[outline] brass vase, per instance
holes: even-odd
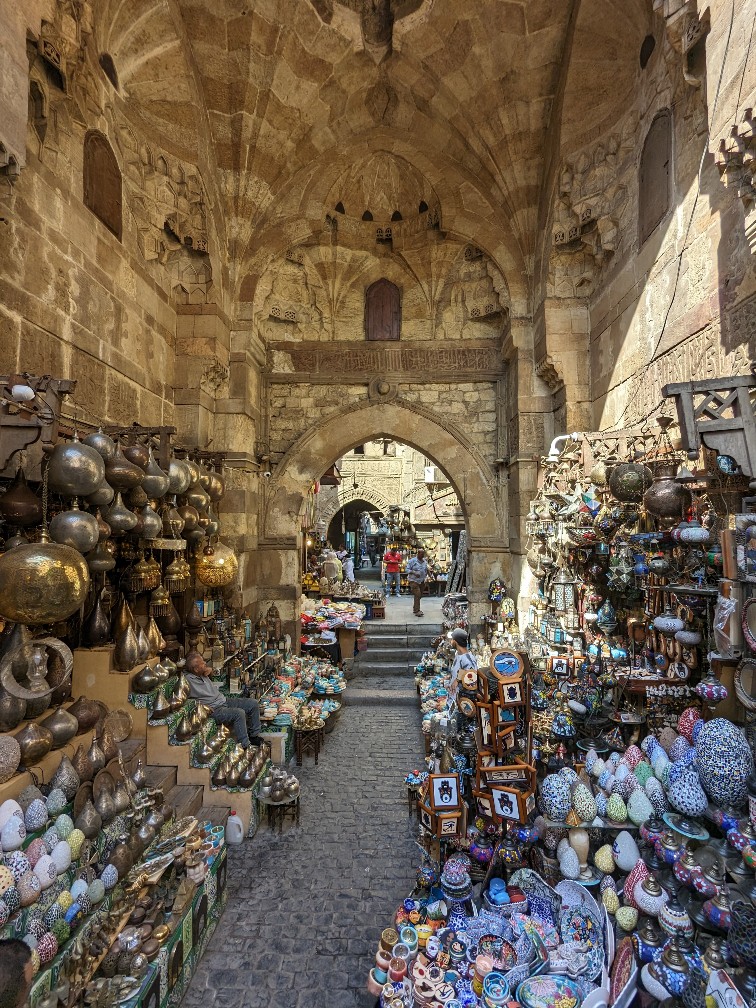
[[[64,708],[60,706],[39,723],[51,731],[53,738],[53,749],[59,749],[78,733],[78,720]]]
[[[69,713],[76,717],[79,725],[78,735],[92,730],[102,715],[102,710],[98,703],[81,695],[68,709]]]
[[[81,782],[91,781],[94,775],[94,772],[89,762],[87,753],[84,749],[83,745],[79,745],[76,750],[71,760],[73,767]]]
[[[111,822],[117,813],[114,798],[107,789],[101,787],[94,801],[95,809],[100,816],[104,824]]]
[[[150,719],[157,721],[167,718],[171,712],[171,703],[166,697],[163,691],[158,691],[153,705],[150,712]]]
[[[50,782],[50,790],[57,788],[63,791],[66,797],[69,801],[73,800],[79,788],[81,781],[79,775],[68,756],[64,755],[61,760]]]
[[[151,656],[156,656],[165,648],[165,641],[158,627],[154,617],[150,616],[148,623],[146,632],[150,647]]]
[[[138,638],[131,626],[127,626],[121,635],[116,639],[116,643],[113,654],[113,663],[115,668],[122,672],[128,672],[139,662],[139,649]]]
[[[178,741],[186,741],[196,733],[196,729],[193,727],[190,716],[185,714],[179,721],[175,730],[175,736]]]
[[[13,696],[0,686],[0,732],[8,732],[17,727],[24,718],[27,704],[25,699]]]
[[[142,483],[145,475],[144,470],[130,461],[124,454],[118,441],[114,455],[105,460],[105,477],[108,483],[119,491],[132,489]]]
[[[138,656],[138,661],[145,662],[151,657],[151,651],[149,641],[143,627],[138,623],[137,628],[136,636]]]
[[[160,678],[153,667],[146,663],[132,678],[131,683],[131,688],[132,692],[143,695],[151,693],[160,685]]]
[[[92,607],[82,626],[82,635],[85,646],[93,648],[102,646],[110,641],[110,621],[102,599],[102,595],[98,592]]]
[[[130,797],[124,780],[119,780],[115,788],[113,796],[116,814],[119,815],[125,812],[130,806]]]
[[[227,760],[222,759],[211,775],[211,781],[214,786],[220,787],[225,785],[227,777]]]
[[[31,491],[27,483],[24,471],[19,467],[14,478],[0,498],[0,513],[9,525],[24,528],[39,524],[42,520],[42,503],[39,497]]]
[[[112,631],[113,639],[117,640],[124,632],[129,627],[134,628],[135,621],[126,597],[122,596],[115,610],[112,621]]]
[[[100,745],[97,737],[93,737],[87,755],[88,762],[92,769],[93,775],[96,775],[100,770],[104,768],[107,762],[105,754]]]
[[[34,765],[52,749],[54,741],[52,731],[32,721],[14,736],[21,750],[21,765],[27,768]]]

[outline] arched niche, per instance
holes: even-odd
[[[638,184],[639,196],[638,226],[639,232],[639,244],[643,245],[666,215],[669,210],[671,202],[672,122],[670,109],[664,109],[656,115],[646,135],[641,156]]]
[[[85,135],[84,146],[83,191],[84,203],[115,236],[120,242],[122,235],[122,184],[121,173],[115,155],[106,138],[97,131],[90,131]]]

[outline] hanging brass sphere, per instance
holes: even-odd
[[[18,546],[0,556],[0,615],[10,621],[30,625],[54,623],[63,621],[81,607],[89,589],[90,579],[87,563],[82,555],[72,547],[51,542],[44,532],[40,542]]]

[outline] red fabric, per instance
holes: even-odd
[[[386,568],[386,573],[394,573],[399,572],[401,561],[401,554],[395,551],[390,550],[385,553],[383,558]]]

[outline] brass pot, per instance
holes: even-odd
[[[138,694],[147,694],[151,693],[157,688],[160,683],[160,678],[153,667],[146,663],[132,678],[131,683],[131,691]]]
[[[70,441],[57,443],[49,458],[47,469],[48,484],[50,489],[65,496],[85,496],[94,492],[105,478],[105,464],[101,455],[94,448],[80,442],[76,436]]]
[[[79,727],[77,719],[64,708],[60,706],[39,723],[53,734],[53,749],[60,748],[76,735]]]
[[[683,485],[674,479],[678,465],[674,462],[657,464],[653,482],[642,498],[646,510],[657,519],[680,520],[685,510],[689,508],[692,500],[690,491]]]
[[[137,624],[136,638],[138,654],[138,661],[147,662],[151,655],[151,651],[149,641],[143,627],[139,624]]]
[[[210,763],[214,755],[214,751],[205,740],[195,755],[197,762],[204,766]]]
[[[82,631],[85,645],[92,648],[102,646],[110,640],[110,621],[102,600],[101,593],[98,593],[93,606],[83,624]]]
[[[0,686],[0,732],[8,732],[17,727],[24,718],[27,704],[26,700],[13,696]]]
[[[162,691],[158,691],[149,716],[151,720],[162,720],[170,715],[172,707],[171,703]]]
[[[97,812],[101,817],[103,823],[106,824],[112,821],[115,817],[117,813],[114,798],[107,789],[101,787],[94,801],[94,805]]]
[[[95,725],[102,715],[102,710],[98,703],[81,695],[71,706],[67,711],[77,719],[79,726],[78,734],[82,734],[92,729]]]
[[[227,776],[227,760],[222,759],[211,775],[211,781],[214,786],[220,787],[225,785]]]
[[[151,540],[159,537],[162,533],[162,520],[149,503],[142,507],[140,515],[142,522],[142,538],[146,540]]]
[[[149,642],[151,656],[157,656],[165,647],[165,641],[158,627],[154,617],[150,616],[148,622],[146,632],[147,638]]]
[[[107,862],[115,867],[120,880],[128,873],[134,863],[134,858],[133,853],[128,843],[128,834],[122,834],[112,851]]]
[[[145,477],[143,483],[143,488],[149,497],[155,499],[162,498],[168,492],[170,484],[170,476],[164,472],[157,463],[150,447],[148,455],[148,461],[145,470]]]
[[[189,486],[191,481],[191,473],[185,461],[180,459],[172,458],[169,465],[168,475],[169,481],[169,492],[174,495],[179,495],[185,493]]]
[[[127,490],[142,484],[145,475],[144,470],[127,459],[123,452],[119,443],[117,443],[115,454],[105,461],[105,476],[109,484],[117,490]]]
[[[86,557],[87,566],[90,572],[94,574],[107,572],[115,567],[116,562],[112,552],[108,547],[107,542],[100,542],[96,546]]]
[[[109,436],[105,434],[101,427],[96,432],[92,432],[84,439],[82,443],[94,449],[106,460],[114,457],[116,453],[116,444]]]
[[[122,596],[116,608],[112,621],[112,629],[113,639],[116,640],[123,634],[128,627],[134,629],[135,621],[129,605],[125,596]]]
[[[116,669],[123,672],[128,672],[139,662],[139,648],[137,636],[131,626],[128,626],[116,641],[116,643],[113,654],[113,664]]]
[[[21,750],[21,765],[25,767],[33,766],[53,748],[54,740],[52,733],[49,729],[33,722],[28,724],[14,736]]]
[[[185,714],[179,721],[175,730],[175,737],[180,741],[186,741],[196,734],[196,730],[192,725],[190,717]]]
[[[76,750],[71,760],[72,765],[81,782],[86,782],[92,780],[94,772],[89,762],[87,754],[82,745],[79,745]]]
[[[18,546],[0,556],[0,616],[12,622],[30,625],[61,623],[83,605],[89,588],[90,578],[86,562],[81,554],[73,548],[49,541],[44,531],[39,542]]]
[[[124,446],[123,451],[123,455],[132,463],[144,471],[148,465],[150,454],[149,448],[145,442],[136,438],[134,441]]]
[[[115,788],[113,796],[116,814],[120,815],[130,807],[130,798],[128,790],[124,781],[119,780]]]
[[[109,729],[104,728],[99,740],[101,748],[105,756],[106,764],[117,757],[119,752],[117,744]]]
[[[81,781],[79,776],[76,770],[68,756],[64,754],[50,782],[50,789],[58,788],[62,790],[69,801],[73,800],[80,785]]]
[[[96,775],[99,771],[105,767],[107,761],[105,754],[102,749],[97,738],[93,737],[87,756],[88,761],[92,769],[93,775]]]
[[[0,498],[0,513],[9,525],[20,527],[28,527],[39,524],[42,519],[42,503],[40,499],[28,486],[23,469],[19,467],[14,478]]]
[[[238,786],[242,771],[238,763],[235,763],[230,766],[226,776],[226,786],[230,788]]]
[[[108,506],[112,502],[115,492],[112,486],[105,480],[103,481],[94,492],[86,496],[87,503],[91,506],[100,508]]]
[[[78,501],[75,497],[69,510],[61,512],[54,516],[49,525],[49,534],[52,540],[60,544],[68,546],[83,554],[87,553],[93,549],[99,540],[99,525],[94,515],[80,510]]]
[[[111,528],[111,532],[114,537],[124,535],[135,530],[138,524],[138,519],[137,515],[126,507],[123,501],[120,491],[117,491],[114,498],[113,502],[107,510],[104,517]]]

